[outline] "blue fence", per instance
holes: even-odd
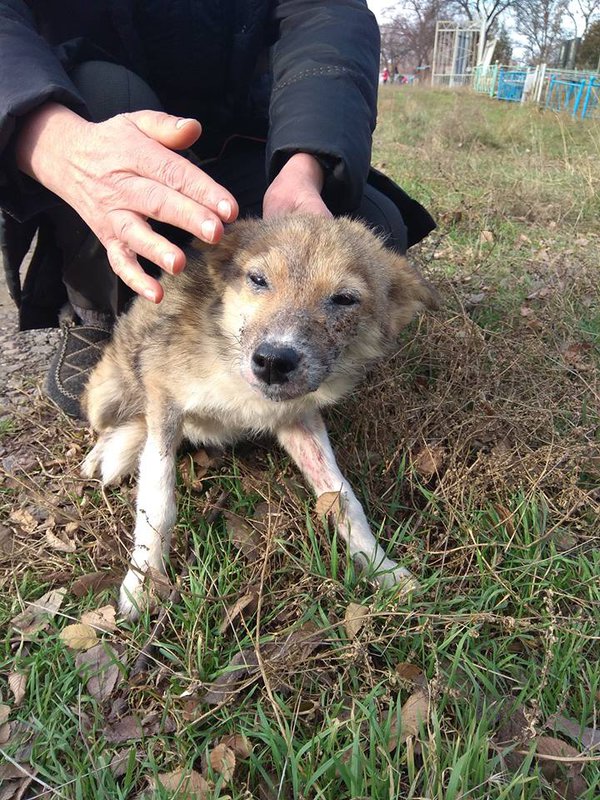
[[[515,102],[520,102],[522,98],[526,79],[528,74],[527,70],[508,70],[502,69],[499,71],[496,95],[498,99]]]
[[[588,119],[600,116],[599,100],[600,90],[600,78],[596,75],[565,78],[559,75],[551,75],[546,96],[546,107],[554,111],[570,113],[574,118]]]

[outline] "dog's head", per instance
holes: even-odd
[[[399,331],[421,308],[435,306],[435,292],[405,258],[389,249],[363,224],[344,218],[333,219],[294,215],[267,220],[248,220],[231,225],[219,246],[206,257],[217,291],[216,320],[231,349],[231,361],[250,385],[272,401],[284,401],[318,391],[322,403],[334,401],[356,383],[367,365],[384,353]]]

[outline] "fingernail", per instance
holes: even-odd
[[[179,129],[183,127],[187,124],[191,122],[193,122],[193,120],[189,118],[181,118],[177,120],[175,127]]]
[[[231,203],[226,200],[220,200],[217,206],[217,209],[220,216],[226,221],[231,217],[232,211]]]
[[[216,229],[216,223],[211,220],[205,220],[202,224],[201,228],[203,236],[207,241],[212,241],[215,235]]]
[[[154,303],[156,302],[156,296],[154,291],[150,289],[145,289],[143,292],[143,296],[148,300]]]
[[[174,270],[175,262],[176,257],[174,253],[168,253],[164,256],[163,261],[164,265],[167,270],[172,272]]]

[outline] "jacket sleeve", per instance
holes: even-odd
[[[19,119],[35,108],[50,100],[61,103],[85,115],[85,104],[67,75],[51,47],[37,32],[32,15],[26,2],[19,0],[0,0],[0,51],[1,55],[0,82],[0,207],[19,219],[27,218],[48,205],[50,193],[34,181],[19,173],[14,160],[13,145]]]
[[[376,112],[380,42],[377,22],[363,0],[279,0],[275,7],[278,36],[272,50],[273,85],[270,106],[270,121],[267,159],[268,179],[272,180],[292,153],[301,151],[316,154],[327,167],[323,197],[336,213],[354,210],[360,202],[370,163],[372,135],[376,122]]]

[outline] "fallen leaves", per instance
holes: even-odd
[[[103,632],[113,632],[117,629],[116,620],[116,612],[114,606],[109,605],[83,613],[80,620],[81,623],[89,626],[93,629]]]
[[[9,720],[10,712],[10,707],[4,704],[0,704],[0,745],[4,744],[10,739],[11,728]]]
[[[22,612],[12,619],[11,624],[14,629],[26,640],[30,640],[35,637],[37,633],[46,629],[59,610],[65,597],[66,591],[65,587],[60,589],[49,591],[37,600],[28,603]]]
[[[369,608],[365,606],[351,602],[346,609],[344,617],[344,625],[347,636],[351,640],[355,639],[363,626],[364,625],[369,614]]]
[[[419,475],[428,480],[440,471],[444,463],[447,454],[444,448],[438,445],[428,445],[426,444],[416,452],[412,459],[412,464],[414,469]]]
[[[66,626],[60,633],[60,638],[67,647],[74,650],[88,650],[96,644],[98,638],[95,630],[89,625],[78,623]]]
[[[263,540],[261,536],[249,522],[238,515],[230,511],[226,511],[223,516],[225,518],[227,531],[232,544],[250,561],[256,560],[259,556],[263,547]]]
[[[11,672],[8,676],[8,684],[10,689],[13,694],[15,707],[18,707],[22,702],[26,694],[27,678],[27,674],[20,672]]]
[[[121,653],[107,643],[100,643],[85,651],[78,654],[75,660],[76,668],[82,671],[85,680],[87,679],[86,687],[91,697],[101,702],[109,699],[121,675],[120,665],[124,659]]]
[[[297,670],[323,642],[322,633],[313,623],[307,623],[299,629],[276,637],[270,642],[260,645],[260,657],[271,670],[281,671],[290,661]],[[234,655],[225,671],[212,683],[208,685],[200,701],[210,705],[217,705],[227,702],[238,692],[258,679],[260,672],[259,656],[255,648],[245,648]]]
[[[179,769],[171,772],[159,774],[155,779],[149,779],[150,788],[156,790],[159,784],[165,791],[169,792],[173,800],[203,800],[208,797],[212,792],[212,787],[201,774],[193,770],[189,771]]]
[[[325,517],[330,514],[338,518],[341,514],[343,510],[342,497],[339,491],[333,492],[326,492],[318,496],[315,506],[315,513],[320,517]]]
[[[406,742],[409,737],[417,737],[420,728],[426,725],[429,715],[429,694],[427,689],[420,687],[413,691],[413,692],[404,703],[401,708],[399,722],[393,719],[388,742],[388,751],[391,752],[400,744]]]

